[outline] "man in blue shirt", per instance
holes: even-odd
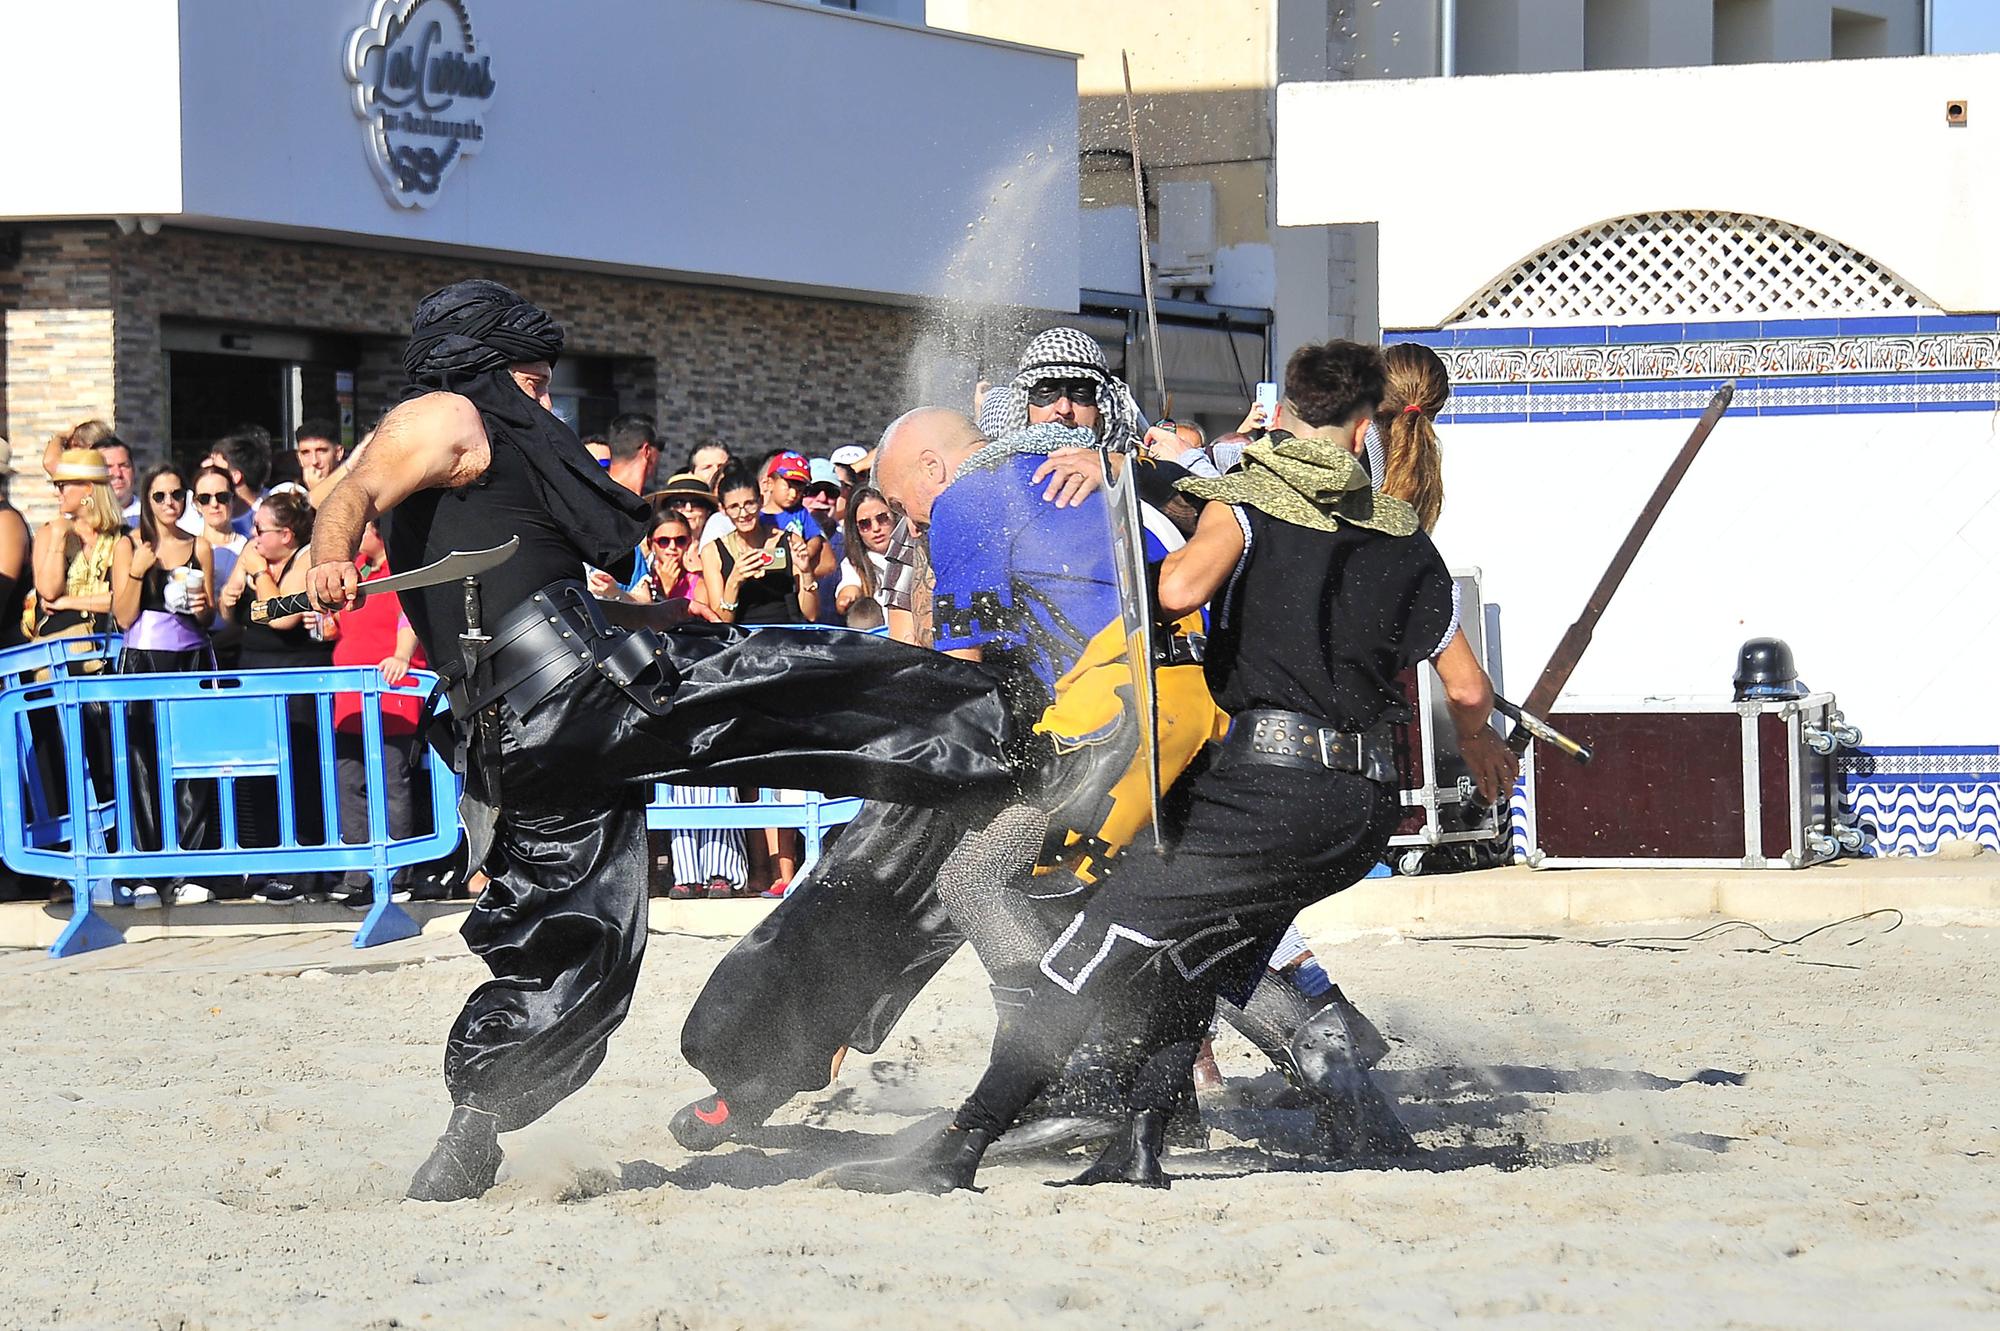
[[[1038,452],[1008,454],[982,441],[970,421],[953,413],[942,413],[893,432],[878,468],[885,497],[929,530],[931,562],[937,579],[933,595],[936,647],[953,654],[1021,666],[1051,691],[1097,632],[1119,617],[1119,605],[1103,492],[1094,492],[1073,508],[1046,503],[1031,477],[1046,457]],[[1076,446],[1069,428],[1049,425],[1050,442]]]

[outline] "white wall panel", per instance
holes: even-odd
[[[916,297],[943,293],[947,271],[972,234],[1007,258],[987,294],[1029,305],[1073,309],[1077,290],[1075,62],[1067,56],[765,0],[674,0],[674,4],[468,0],[475,31],[497,82],[481,151],[457,166],[427,211],[392,206],[371,174],[339,64],[346,34],[367,18],[368,0],[275,4],[254,0],[186,0],[181,9],[187,212],[190,220],[391,245],[420,244],[827,292]],[[1012,192],[1002,222],[980,222],[1004,181]]]

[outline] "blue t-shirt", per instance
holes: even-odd
[[[934,503],[929,535],[930,555],[936,580],[934,596],[935,646],[941,650],[980,647],[989,655],[1016,656],[1048,688],[1071,668],[1092,636],[1120,617],[1112,544],[1102,492],[1093,494],[1076,508],[1057,508],[1030,478],[1045,459],[1037,454],[1009,459],[994,470],[971,472],[955,480]]]
[[[765,515],[777,528],[796,532],[807,542],[824,534],[816,519],[804,508],[793,510],[783,510]]]

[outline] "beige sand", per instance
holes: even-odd
[[[757,1145],[691,1158],[667,1136],[666,1118],[699,1083],[677,1054],[678,1021],[724,941],[657,935],[634,1015],[593,1084],[510,1145],[501,1184],[487,1199],[445,1207],[397,1200],[444,1116],[437,1070],[445,1025],[480,970],[469,958],[372,974],[229,978],[165,974],[41,974],[0,988],[9,1085],[0,1118],[0,1327],[115,1327],[1425,1326],[1924,1327],[2000,1325],[2000,930],[1912,925],[1847,947],[1860,928],[1817,939],[1788,957],[1730,951],[1741,936],[1679,952],[1539,944],[1506,951],[1368,936],[1323,949],[1352,992],[1401,1042],[1388,1063],[1429,1168],[1323,1167],[1285,1153],[1297,1123],[1283,1113],[1234,1115],[1208,1152],[1177,1156],[1171,1193],[1045,1188],[1080,1160],[991,1167],[984,1195],[880,1199],[815,1188],[805,1177],[956,1100],[982,1058],[991,1023],[983,986],[963,958],[940,979],[879,1056],[853,1058],[833,1091],[795,1103]],[[1244,1046],[1226,1045],[1231,1073],[1257,1072]]]

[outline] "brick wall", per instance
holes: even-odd
[[[20,256],[10,265],[0,266],[0,420],[0,434],[10,439],[16,478],[11,488],[13,501],[34,519],[53,509],[53,495],[40,472],[41,452],[49,439],[90,418],[113,419],[116,396],[114,357],[114,228],[108,223],[92,228],[29,228],[22,233]]]
[[[103,416],[144,455],[163,451],[167,435],[167,387],[159,334],[162,319],[181,318],[342,334],[362,339],[356,386],[357,425],[368,429],[401,385],[395,357],[417,300],[430,290],[471,274],[496,278],[547,308],[567,326],[571,352],[618,358],[614,375],[621,409],[653,412],[671,461],[696,439],[719,435],[754,453],[778,430],[819,450],[873,440],[888,421],[911,404],[900,395],[916,317],[902,308],[562,270],[214,233],[169,226],[156,236],[123,236],[108,222],[26,225],[20,260],[0,272],[0,313],[6,328],[0,431],[16,442],[17,458],[82,418]]]

